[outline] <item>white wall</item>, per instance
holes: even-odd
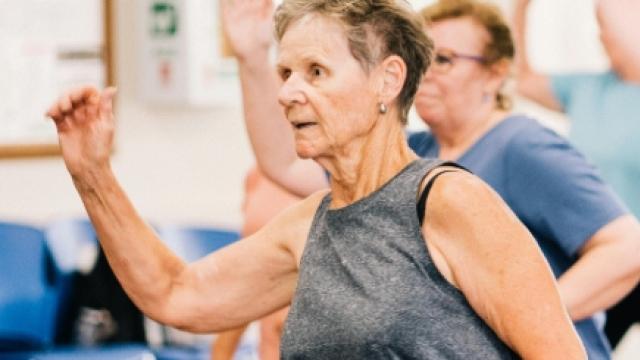
[[[117,0],[116,50],[119,90],[117,148],[113,158],[114,168],[122,183],[143,216],[154,221],[236,224],[240,222],[243,174],[253,161],[242,123],[241,111],[238,106],[206,110],[160,108],[146,105],[138,100],[135,87],[137,67],[135,35],[138,26],[132,1]],[[533,64],[547,71],[571,69],[596,69],[607,66],[597,42],[597,33],[592,14],[591,0],[536,0],[532,6],[532,20],[531,52]],[[60,158],[21,160],[0,160],[0,219],[7,219],[41,223],[56,218],[83,214],[83,209]],[[518,101],[519,108],[540,114],[536,108]],[[510,6],[510,0],[497,0],[507,10]],[[426,5],[430,0],[415,0],[416,7]],[[554,115],[540,115],[556,124]],[[413,127],[420,127],[419,122],[414,122]]]
[[[244,131],[240,107],[235,107],[204,110],[165,108],[146,105],[137,100],[135,81],[137,69],[135,35],[139,25],[134,16],[134,5],[132,1],[118,0],[117,5],[116,44],[118,96],[117,109],[118,125],[113,165],[115,171],[142,216],[154,222],[182,222],[204,224],[238,225],[241,220],[240,208],[244,173],[251,166],[253,159]],[[0,160],[0,220],[8,220],[43,223],[62,217],[84,215],[84,210],[60,158],[37,158],[25,160]]]

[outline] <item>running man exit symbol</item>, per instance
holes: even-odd
[[[151,20],[152,25],[151,30],[152,35],[156,37],[172,37],[176,35],[178,28],[178,16],[176,6],[170,2],[164,1],[156,1],[152,3],[150,10],[152,15]]]

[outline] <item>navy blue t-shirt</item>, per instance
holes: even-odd
[[[597,170],[576,150],[565,139],[531,119],[523,116],[511,116],[494,127],[481,138],[456,161],[474,173],[486,182],[502,197],[537,240],[556,276],[560,276],[576,261],[578,253],[587,240],[600,228],[628,212],[620,200],[602,180]],[[609,345],[593,318],[574,323],[591,359],[609,359]],[[420,132],[409,135],[409,146],[421,157],[438,157],[439,146],[435,138],[428,132]]]

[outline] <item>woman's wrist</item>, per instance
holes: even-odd
[[[75,187],[80,191],[92,188],[98,188],[106,182],[112,181],[115,178],[110,165],[111,164],[107,163],[102,165],[97,165],[91,166],[79,171],[74,171],[71,175]]]
[[[259,70],[261,71],[270,66],[269,59],[269,47],[261,48],[251,52],[247,55],[236,55],[239,66],[252,71],[255,70]]]

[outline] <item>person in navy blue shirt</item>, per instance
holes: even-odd
[[[435,46],[434,59],[421,84],[415,100],[415,109],[431,130],[409,135],[409,145],[418,155],[456,161],[471,170],[493,187],[534,235],[558,279],[561,294],[591,359],[610,359],[610,348],[602,332],[602,321],[596,321],[604,310],[616,303],[638,282],[640,271],[640,225],[600,176],[597,170],[563,138],[529,118],[509,114],[509,100],[502,92],[514,55],[514,46],[510,31],[497,7],[471,0],[441,0],[421,11]],[[290,129],[277,105],[275,94],[277,80],[269,65],[268,54],[271,39],[258,29],[270,21],[268,14],[248,12],[240,16],[252,19],[253,28],[236,26],[237,22],[226,21],[225,25],[238,61],[243,91],[245,122],[258,164],[268,177],[293,192],[303,196],[328,186],[326,175],[316,163],[296,158]]]

